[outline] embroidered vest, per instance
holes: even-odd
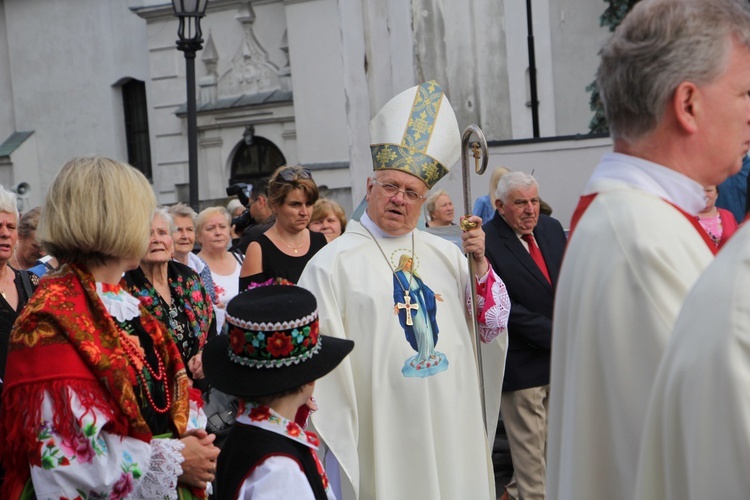
[[[255,427],[236,423],[233,427],[219,456],[215,483],[217,487],[216,500],[234,500],[243,482],[261,462],[272,456],[285,456],[296,461],[307,478],[315,496],[316,500],[326,500],[327,498],[322,479],[312,455],[315,450],[279,434]],[[279,492],[279,498],[283,498],[283,492]]]

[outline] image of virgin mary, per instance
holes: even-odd
[[[437,302],[444,300],[439,294],[435,294],[424,282],[413,267],[413,259],[407,254],[402,254],[394,275],[394,313],[398,315],[400,324],[404,330],[406,339],[417,354],[407,359],[402,369],[402,374],[407,377],[418,377],[422,378],[434,375],[447,369],[449,364],[446,356],[435,349],[438,341],[439,328],[436,320]]]

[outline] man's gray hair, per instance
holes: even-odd
[[[0,185],[0,212],[14,214],[16,218],[17,223],[19,219],[19,214],[17,204],[17,197],[15,193]]]
[[[688,81],[700,86],[714,82],[727,68],[733,39],[750,49],[750,8],[747,0],[640,0],[627,16],[601,51],[601,60],[597,75],[597,82],[612,137],[632,142],[638,140],[654,130],[662,119],[669,100],[681,83]]]
[[[519,171],[512,171],[503,175],[498,182],[498,183],[495,193],[495,198],[500,200],[504,204],[509,202],[508,198],[511,192],[518,189],[527,189],[531,187],[536,187],[538,190],[538,184],[535,178],[531,175],[525,172]]]

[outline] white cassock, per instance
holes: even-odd
[[[732,238],[702,275],[686,299],[659,369],[645,421],[635,498],[660,500],[721,499],[741,499],[750,496],[750,333],[750,228],[746,225]]]
[[[339,461],[342,470],[359,499],[494,499],[495,492],[489,443],[482,419],[479,384],[466,305],[468,266],[466,258],[454,244],[419,230],[414,231],[414,270],[431,292],[438,295],[436,321],[440,332],[434,346],[438,367],[423,365],[419,371],[408,362],[418,354],[407,340],[398,316],[394,315],[394,278],[392,270],[370,234],[359,223],[351,221],[344,234],[324,247],[307,265],[298,284],[316,295],[320,314],[320,333],[355,340],[355,349],[334,371],[317,382],[315,394],[320,410],[313,415],[313,423],[321,438]],[[483,347],[489,426],[494,431],[498,415],[508,333],[504,331],[499,338]],[[401,255],[412,253],[412,233],[403,236],[377,239],[395,269]],[[501,314],[507,322],[507,302]],[[498,277],[505,299],[508,295]]]
[[[664,199],[694,214],[705,206],[702,187],[688,178],[665,167],[621,154],[608,153],[592,175],[586,193],[599,193],[582,216],[569,241],[557,287],[553,329],[547,469],[548,498],[570,500],[633,499],[640,440],[645,413],[657,368],[683,300],[702,271],[712,260],[713,254],[690,220]]]

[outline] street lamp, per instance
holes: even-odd
[[[184,52],[186,63],[188,139],[189,185],[189,204],[194,210],[199,211],[198,178],[197,147],[196,87],[195,76],[195,58],[196,52],[202,49],[203,38],[199,20],[205,15],[208,0],[172,0],[174,14],[179,20],[177,49]]]

